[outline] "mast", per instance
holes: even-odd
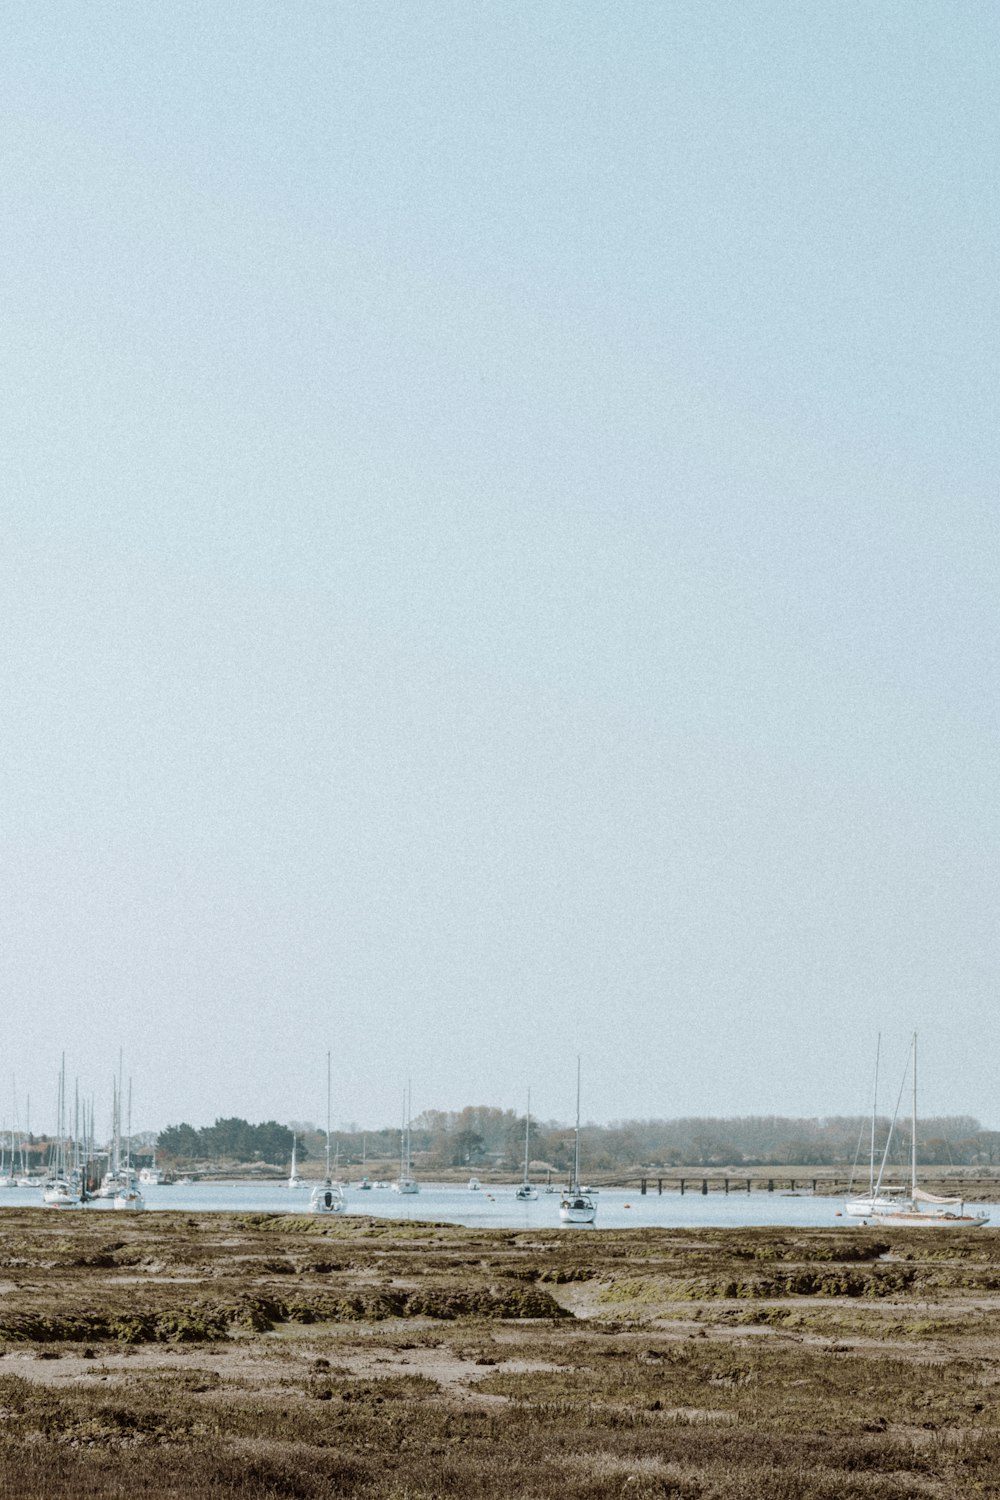
[[[327,1101],[326,1124],[326,1146],[325,1159],[326,1169],[325,1174],[327,1185],[329,1185],[331,1176],[330,1159],[330,1141],[331,1129],[330,1125],[331,1107],[331,1054],[328,1049],[327,1058]]]
[[[910,1193],[916,1193],[916,1032],[913,1032],[913,1118],[910,1127]]]
[[[573,1189],[574,1193],[579,1192],[579,1150],[580,1142],[579,1138],[580,1126],[580,1079],[581,1061],[578,1053],[577,1067],[576,1116],[575,1139],[574,1174]]]
[[[114,1111],[114,1133],[115,1137],[114,1154],[114,1169],[116,1180],[116,1187],[121,1167],[121,1115],[122,1093],[123,1049],[119,1049],[119,1062]]]
[[[112,1141],[111,1150],[111,1170],[116,1186],[118,1181],[120,1148],[118,1089],[117,1078],[113,1077]]]
[[[870,1195],[874,1197],[875,1173],[874,1168],[878,1090],[881,1032],[878,1032],[877,1041],[871,1129],[870,1158]]]
[[[530,1089],[529,1087],[527,1098],[525,1133],[524,1183],[527,1184],[529,1177],[529,1142],[530,1120]]]
[[[58,1142],[57,1175],[64,1176],[67,1169],[65,1163],[67,1158],[65,1135],[65,1055],[63,1051],[61,1062],[59,1085],[58,1116]]]

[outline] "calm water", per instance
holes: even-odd
[[[650,1227],[832,1227],[853,1222],[837,1215],[844,1205],[841,1198],[785,1195],[779,1192],[731,1193],[713,1192],[706,1196],[698,1192],[640,1195],[637,1190],[604,1190],[597,1197],[597,1228]],[[401,1196],[390,1191],[347,1189],[348,1213],[405,1221],[435,1220],[468,1226],[544,1230],[562,1228],[558,1219],[559,1196],[541,1191],[537,1202],[517,1201],[514,1186],[487,1188],[473,1194],[463,1187],[428,1183],[414,1196]],[[305,1213],[309,1190],[290,1190],[281,1183],[219,1182],[144,1188],[148,1210],[275,1212]],[[4,1189],[0,1195],[0,1206],[40,1206],[41,1193],[30,1189]],[[86,1212],[113,1212],[110,1201],[97,1201]],[[995,1222],[1000,1225],[1000,1209],[993,1208]],[[586,1232],[585,1226],[567,1232]]]

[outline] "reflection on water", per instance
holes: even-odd
[[[597,1228],[749,1227],[753,1226],[830,1227],[853,1222],[840,1216],[844,1201],[834,1197],[788,1196],[778,1192],[687,1194],[642,1195],[636,1190],[603,1189],[598,1197]],[[347,1188],[348,1213],[405,1221],[441,1221],[473,1227],[560,1229],[579,1234],[580,1227],[559,1226],[558,1215],[559,1194],[541,1191],[536,1201],[521,1201],[515,1197],[516,1185],[489,1187],[471,1195],[464,1185],[426,1184],[415,1197],[402,1197],[390,1191]],[[275,1212],[306,1213],[309,1190],[290,1190],[281,1182],[210,1182],[145,1188],[148,1210]],[[41,1206],[41,1193],[30,1189],[0,1190],[0,1206]],[[113,1212],[108,1199],[89,1205],[87,1212]]]

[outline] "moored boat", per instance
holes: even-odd
[[[559,1209],[559,1218],[562,1223],[571,1225],[592,1224],[596,1218],[596,1207],[591,1196],[580,1187],[579,1163],[580,1155],[580,1059],[578,1055],[577,1064],[577,1087],[574,1155],[574,1170],[572,1184],[562,1193]]]
[[[347,1208],[347,1201],[342,1185],[333,1181],[331,1175],[331,1128],[330,1124],[331,1102],[331,1053],[327,1052],[327,1108],[326,1129],[325,1174],[323,1181],[316,1185],[311,1192],[307,1211],[312,1214],[333,1214],[345,1212]]]
[[[122,1181],[114,1195],[113,1206],[114,1210],[140,1211],[146,1208],[145,1199],[139,1187],[137,1178],[131,1163],[132,1084],[130,1077],[128,1089],[128,1103],[125,1159],[122,1171]],[[119,1107],[121,1089],[119,1085]]]
[[[981,1227],[989,1222],[989,1215],[975,1208],[967,1209],[964,1199],[958,1196],[942,1196],[929,1193],[919,1187],[917,1168],[917,1035],[914,1031],[911,1044],[910,1061],[912,1091],[911,1096],[910,1189],[883,1187],[880,1172],[871,1195],[850,1200],[844,1209],[865,1223],[885,1227],[909,1228],[960,1227]],[[890,1146],[887,1140],[883,1163],[883,1171]]]
[[[144,1186],[158,1186],[162,1184],[163,1174],[156,1164],[155,1147],[151,1163],[140,1170],[138,1176],[139,1183]]]
[[[50,1172],[41,1184],[43,1204],[63,1208],[75,1208],[83,1206],[84,1198],[80,1173],[76,1168],[74,1145],[67,1139],[66,1122],[65,1056],[63,1056],[59,1078],[57,1114],[57,1134],[52,1156]]]
[[[515,1196],[519,1201],[536,1201],[539,1193],[530,1180],[529,1165],[530,1111],[530,1089],[528,1093],[525,1121],[525,1134],[524,1157],[523,1179],[516,1191]]]
[[[297,1137],[293,1133],[292,1149],[289,1176],[287,1180],[287,1187],[292,1190],[299,1189],[305,1186],[304,1180],[302,1178],[297,1169]]]
[[[401,1129],[400,1148],[400,1175],[391,1185],[392,1190],[402,1195],[414,1195],[419,1193],[420,1189],[412,1171],[411,1130],[412,1096],[411,1087],[408,1083],[407,1093],[404,1099],[404,1117]]]

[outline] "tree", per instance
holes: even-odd
[[[467,1129],[456,1132],[451,1138],[452,1165],[467,1165],[481,1157],[483,1153],[483,1137],[479,1132]]]
[[[253,1128],[253,1141],[254,1159],[274,1164],[283,1164],[290,1160],[293,1136],[290,1129],[273,1121],[266,1121]],[[304,1142],[298,1149],[298,1157],[303,1160],[308,1155]]]
[[[172,1156],[185,1159],[193,1159],[202,1155],[201,1133],[188,1123],[182,1123],[175,1126],[171,1126],[160,1132],[156,1141],[156,1149],[162,1156]]]

